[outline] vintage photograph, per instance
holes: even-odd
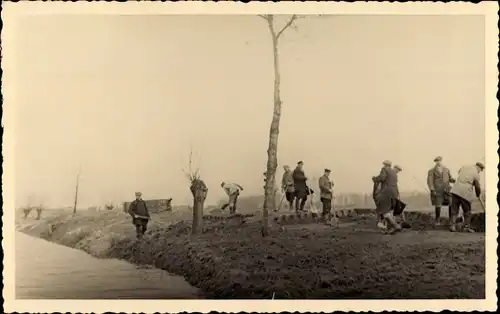
[[[496,289],[496,264],[488,268],[485,256],[496,255],[498,137],[495,96],[494,68],[488,70],[487,55],[497,54],[498,28],[492,52],[487,46],[486,14],[385,14],[314,12],[281,13],[270,10],[243,14],[212,11],[206,14],[126,11],[101,14],[63,13],[28,14],[8,20],[5,15],[18,4],[4,5],[2,39],[2,94],[4,98],[4,171],[8,166],[12,175],[2,180],[12,194],[4,194],[3,212],[11,214],[11,235],[4,231],[3,247],[7,256],[6,241],[11,247],[14,300],[80,300],[83,307],[90,300],[292,300],[442,300],[441,309],[454,309],[445,300],[485,301]]]

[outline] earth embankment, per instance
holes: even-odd
[[[381,234],[375,227],[375,217],[368,215],[345,215],[336,229],[313,221],[317,218],[310,215],[279,217],[271,224],[270,237],[261,237],[259,217],[246,216],[225,217],[214,215],[205,217],[203,234],[196,237],[190,236],[190,223],[185,216],[177,216],[166,213],[154,216],[144,239],[140,241],[135,240],[135,231],[127,214],[115,211],[98,213],[70,215],[59,215],[19,226],[21,231],[58,243],[83,250],[97,257],[122,259],[137,264],[148,264],[182,276],[192,285],[202,289],[208,298],[285,298],[331,299],[398,298],[402,299],[463,298],[485,298],[485,246],[483,233],[451,233],[445,230],[436,230],[431,227],[432,219],[428,214],[409,214],[408,219],[414,228],[392,236]],[[480,218],[473,218],[479,224]]]

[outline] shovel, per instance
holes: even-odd
[[[479,196],[478,199],[482,207],[483,211],[485,211],[485,205],[481,198]]]
[[[279,204],[278,208],[275,209],[276,212],[280,211],[283,201],[285,197],[285,193],[284,192],[281,198],[281,200]]]

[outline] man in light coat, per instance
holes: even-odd
[[[450,206],[450,190],[451,188],[450,183],[454,183],[455,179],[451,175],[449,169],[442,164],[443,157],[439,156],[434,159],[435,166],[428,171],[427,178],[427,184],[430,191],[430,196],[432,205],[435,206],[435,225],[439,226],[440,224],[441,206]],[[449,209],[449,213],[451,216],[450,207]]]
[[[399,199],[401,198],[394,198],[393,201],[392,205],[393,209],[393,214],[401,226],[403,228],[407,228],[408,230],[411,226],[406,222],[404,210],[406,208],[407,204],[406,204]],[[397,176],[401,171],[402,173],[402,167],[398,165],[396,165],[393,167],[396,174]]]
[[[392,163],[387,160],[383,162],[383,167],[378,176],[372,178],[373,182],[382,184],[380,190],[376,197],[377,211],[377,215],[383,215],[388,227],[387,233],[392,234],[402,230],[401,226],[396,221],[392,213],[393,209],[393,199],[399,199],[398,179],[397,174],[392,167]]]
[[[380,192],[381,188],[381,183],[377,181],[374,180],[373,183],[373,190],[372,195],[376,208],[378,208],[378,196]],[[385,222],[385,219],[382,214],[377,214],[377,227],[383,230],[387,230],[387,226]]]
[[[289,204],[289,210],[293,210],[293,204],[295,197],[294,181],[293,177],[293,173],[289,166],[285,164],[284,168],[284,171],[282,179],[282,191],[285,195],[286,199]]]
[[[236,210],[237,202],[238,197],[243,189],[240,185],[233,183],[227,183],[223,182],[222,181],[221,186],[228,196],[229,198],[228,203],[223,206],[222,209],[224,209],[228,206],[229,206],[230,214],[234,214]]]
[[[474,232],[470,225],[471,219],[471,202],[477,198],[480,198],[481,194],[480,178],[480,174],[484,169],[484,164],[478,161],[475,165],[462,167],[459,171],[457,179],[454,185],[451,189],[451,199],[450,232],[456,232],[456,223],[460,208],[463,210],[464,222],[463,232]]]
[[[322,217],[325,222],[330,222],[332,218],[331,212],[332,208],[333,190],[333,183],[329,178],[331,171],[330,169],[325,169],[323,175],[319,178],[320,198],[322,205]]]

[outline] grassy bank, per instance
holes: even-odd
[[[154,216],[146,236],[141,242],[136,241],[131,219],[124,213],[116,211],[95,213],[80,213],[73,217],[68,214],[57,215],[40,220],[20,223],[18,227],[23,232],[71,247],[81,249],[97,257],[123,259],[133,263],[153,265],[175,274],[184,276],[189,283],[203,290],[209,298],[268,298],[297,298],[484,298],[485,292],[484,280],[485,264],[484,234],[450,233],[444,230],[434,230],[429,227],[431,220],[424,214],[410,214],[410,221],[417,228],[392,236],[380,234],[374,227],[374,217],[362,216],[341,218],[340,228],[333,229],[320,224],[306,223],[307,217],[284,218],[272,224],[270,237],[261,238],[258,218],[237,217],[230,219],[214,218],[205,220],[204,233],[195,239],[189,236],[190,222],[185,220],[190,213],[163,213]]]

